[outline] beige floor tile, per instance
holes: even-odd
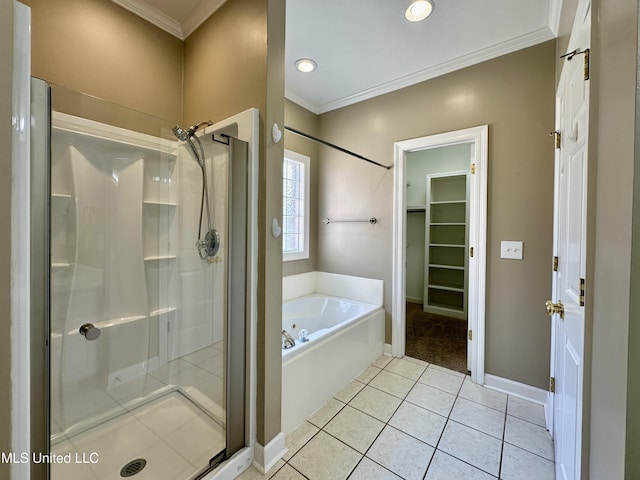
[[[389,355],[383,354],[374,361],[372,365],[379,368],[384,368],[392,361],[393,357]]]
[[[400,398],[405,398],[408,393],[414,385],[415,381],[397,374],[384,370],[383,370],[368,384],[373,387]]]
[[[274,480],[305,480],[305,477],[289,465],[285,465],[279,470],[271,478]]]
[[[422,480],[427,469],[429,463],[434,452],[434,448],[394,428],[387,426],[379,436],[366,454],[369,458],[395,473],[406,480]]]
[[[356,380],[365,384],[369,383],[372,379],[382,371],[381,369],[372,365],[365,369],[361,374],[356,377]]]
[[[423,408],[427,409],[447,418],[456,399],[455,395],[450,394],[439,389],[420,383],[416,383],[413,388],[407,396],[406,400]]]
[[[422,360],[407,356],[404,356],[406,357],[402,357],[406,360],[417,364],[422,366],[427,367],[430,365],[428,362]]]
[[[350,473],[355,467],[360,460],[362,456],[355,450],[329,435],[323,432],[319,432],[316,436],[311,439],[289,462],[295,469],[311,480],[339,480],[346,479]]]
[[[181,358],[195,365],[198,365],[202,362],[212,357],[221,355],[222,352],[211,347],[206,347]]]
[[[405,359],[394,358],[384,369],[388,371],[411,379],[412,380],[418,380],[427,367]]]
[[[365,387],[365,384],[358,381],[353,381],[344,388],[333,397],[345,403],[347,403],[359,392]]]
[[[501,412],[471,401],[458,397],[450,415],[450,419],[475,429],[493,436],[501,440],[503,436],[505,419],[505,413]]]
[[[425,480],[490,480],[495,479],[495,477],[443,452],[439,450],[434,454],[433,459],[429,467]],[[530,480],[537,477],[530,477]]]
[[[170,433],[176,430],[186,423],[199,415],[203,412],[179,393],[172,393],[148,404],[131,411],[132,414],[159,437],[163,438]]]
[[[237,477],[237,480],[266,480],[273,477],[277,471],[281,469],[285,464],[284,460],[279,460],[274,467],[264,474],[260,473],[256,468],[252,466],[245,470],[241,475]]]
[[[400,404],[402,400],[399,398],[371,387],[367,386],[362,390],[348,403],[353,407],[376,418],[381,421],[387,422],[391,417]]]
[[[320,428],[324,427],[346,404],[336,399],[332,398],[327,401],[323,406],[310,417],[306,420],[310,423]]]
[[[288,451],[283,458],[284,460],[288,460],[300,450],[312,437],[318,433],[319,429],[315,426],[307,422],[305,422],[287,435],[285,441],[285,445]]]
[[[438,447],[438,449],[463,461],[492,475],[497,476],[499,471],[502,445],[501,441],[495,438],[466,426],[457,423],[452,421],[448,421]]]
[[[507,412],[508,414],[541,426],[546,428],[546,422],[544,408],[542,405],[538,404],[510,395],[508,398],[508,403]]]
[[[359,452],[364,454],[384,427],[384,423],[364,413],[349,406],[346,406],[325,426],[323,430],[345,443]]]
[[[505,480],[527,480],[534,478],[537,480],[555,480],[555,466],[553,462],[515,446],[505,443],[503,449],[501,474],[501,478]]]
[[[507,395],[473,383],[468,376],[466,377],[461,389],[460,388],[459,396],[483,405],[505,412],[506,410]]]
[[[349,478],[349,480],[402,480],[401,478],[393,473],[389,470],[374,462],[368,458],[364,457],[353,472]]]
[[[430,367],[431,368],[435,370],[438,370],[444,373],[447,373],[451,375],[460,377],[464,379],[469,376],[465,374],[454,370],[448,369],[439,365],[431,364]]]
[[[391,419],[388,421],[390,425],[432,446],[436,446],[444,429],[446,422],[446,418],[408,402],[403,402]]]
[[[430,366],[418,380],[420,382],[445,391],[452,394],[457,395],[463,382],[463,378],[449,374],[437,369],[435,369]]]
[[[549,433],[545,428],[509,415],[506,421],[504,441],[547,459],[553,461],[554,455],[553,441]]]

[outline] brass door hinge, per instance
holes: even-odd
[[[470,247],[470,249],[469,253],[471,258],[475,257],[474,256],[474,247]]]
[[[554,136],[555,138],[555,147],[556,149],[560,149],[561,147],[561,132],[557,130],[555,131],[549,132],[549,136]]]
[[[590,49],[586,49],[584,52],[585,55],[584,60],[584,81],[589,80],[590,76]]]
[[[559,260],[558,256],[554,256],[553,259],[553,271],[556,272],[558,271]]]
[[[471,342],[473,340],[472,335],[472,330],[468,330],[468,338]]]
[[[580,52],[578,48],[561,56],[560,58],[565,58],[570,61],[577,55],[584,54],[584,81],[589,80],[590,76],[590,49],[586,48],[584,51]]]
[[[551,393],[555,393],[555,379],[554,377],[550,377],[549,390]]]
[[[584,306],[585,304],[585,279],[581,277],[580,281],[579,294],[579,302],[580,306]]]
[[[472,164],[471,165],[471,174],[475,174],[475,163],[474,163]]]

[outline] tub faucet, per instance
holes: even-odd
[[[291,348],[296,345],[295,344],[295,340],[293,338],[286,330],[282,330],[282,349],[287,349]]]

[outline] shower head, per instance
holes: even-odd
[[[209,126],[214,123],[211,121],[204,121],[199,124],[191,126],[188,130],[184,130],[181,126],[176,125],[172,130],[175,136],[181,141],[185,141],[194,136],[196,131],[203,126]]]

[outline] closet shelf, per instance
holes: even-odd
[[[151,201],[144,201],[143,204],[149,206],[163,206],[176,207],[178,203],[174,202],[169,202]]]
[[[464,271],[466,267],[462,266],[447,265],[441,264],[433,264],[429,263],[428,266],[433,268],[437,268],[453,270],[459,270]]]
[[[167,307],[165,308],[161,308],[150,312],[148,316],[153,317],[164,315],[170,313],[176,312],[178,308],[174,307]]]
[[[436,247],[455,248],[465,248],[465,245],[463,244],[440,244],[432,243],[428,245],[431,247]]]
[[[464,293],[464,288],[448,286],[444,285],[430,284],[429,283],[428,288],[433,289],[448,291]]]
[[[447,201],[434,201],[430,202],[430,205],[438,205],[457,204],[466,204],[466,200],[451,200]]]
[[[466,226],[466,223],[460,222],[440,222],[436,223],[430,223],[431,226]]]

